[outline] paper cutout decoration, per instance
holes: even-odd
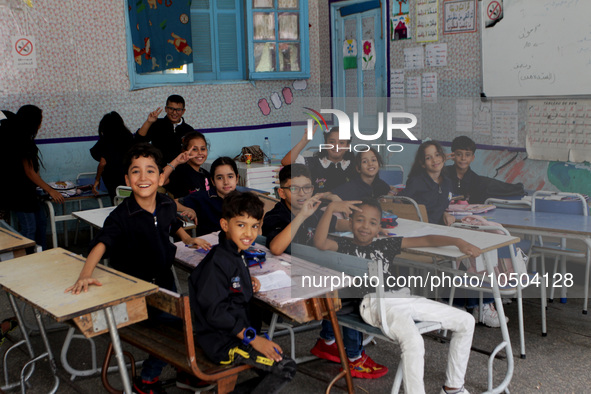
[[[362,70],[371,70],[375,69],[375,59],[376,61],[374,42],[373,40],[364,40],[362,48],[363,52],[362,61]]]
[[[307,87],[307,81],[305,80],[295,80],[292,85],[295,90],[305,90]]]
[[[292,90],[288,87],[285,87],[282,89],[282,93],[285,103],[289,105],[292,103],[293,99],[293,94]]]
[[[265,98],[263,98],[258,101],[258,105],[262,113],[262,114],[266,116],[270,114],[271,110],[271,109],[268,102]]]
[[[404,14],[391,18],[391,41],[411,39],[411,33],[410,14]]]
[[[355,39],[349,39],[344,41],[343,46],[343,55],[344,69],[357,69],[357,43]]]
[[[271,101],[273,105],[276,109],[280,109],[282,106],[282,102],[280,97],[278,93],[277,92],[273,92],[271,96]]]

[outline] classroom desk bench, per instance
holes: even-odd
[[[76,295],[63,292],[66,288],[74,284],[81,270],[85,260],[79,256],[60,248],[56,248],[0,263],[0,287],[7,292],[13,309],[21,327],[23,322],[21,313],[17,307],[15,297],[33,306],[38,326],[45,345],[45,353],[35,356],[26,330],[21,330],[24,340],[17,343],[8,350],[5,356],[5,365],[9,351],[23,344],[27,346],[31,359],[23,368],[20,382],[9,384],[7,381],[3,389],[19,386],[24,394],[25,382],[32,372],[28,367],[43,358],[47,357],[55,382],[51,392],[56,392],[59,385],[55,361],[46,334],[41,315],[45,314],[60,322],[72,320],[88,338],[109,331],[114,345],[122,381],[126,393],[131,393],[131,383],[128,376],[117,331],[117,326],[125,326],[147,318],[145,296],[156,292],[158,287],[112,269],[97,265],[93,276],[101,281],[104,286],[93,286],[89,292]]]
[[[260,276],[278,270],[286,272],[292,279],[292,286],[275,290],[255,294],[256,299],[270,306],[279,313],[299,323],[303,323],[313,320],[329,319],[333,326],[342,364],[345,374],[349,393],[355,392],[349,370],[348,363],[336,314],[336,310],[340,308],[340,301],[338,297],[337,290],[326,287],[315,287],[303,289],[297,285],[299,278],[298,274],[291,268],[297,266],[298,272],[305,272],[309,275],[340,275],[340,273],[296,257],[285,254],[276,257],[264,246],[256,244],[256,248],[264,250],[267,254],[266,260],[261,266],[251,266],[250,270],[252,276]],[[199,250],[188,248],[181,242],[177,242],[176,264],[189,271],[193,269],[202,261],[206,254]],[[218,233],[212,233],[201,237],[214,245],[218,243]],[[271,335],[274,327],[270,327]]]

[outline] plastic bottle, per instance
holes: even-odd
[[[263,160],[265,165],[271,164],[271,146],[268,137],[265,137],[262,150],[265,155]]]

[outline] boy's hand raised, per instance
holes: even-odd
[[[82,291],[87,292],[90,285],[102,286],[102,283],[97,279],[91,277],[89,278],[79,278],[75,284],[64,291],[65,293],[70,292],[74,295],[78,294]]]
[[[300,209],[299,215],[300,213],[305,220],[309,217],[317,210],[321,203],[320,198],[316,196],[313,196],[304,203],[301,210]]]
[[[162,109],[163,108],[159,107],[157,109],[149,114],[147,120],[149,123],[153,123],[157,120],[159,115],[162,111]]]
[[[338,201],[329,203],[329,208],[334,212],[339,212],[343,213],[346,218],[354,212],[352,211],[357,211],[361,212],[363,210],[356,205],[362,203],[362,201],[357,200],[353,201]]]
[[[283,351],[279,345],[261,336],[257,336],[255,339],[250,342],[250,345],[256,350],[264,355],[264,356],[273,360],[276,362],[281,362],[282,358]]]

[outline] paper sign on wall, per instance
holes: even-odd
[[[13,36],[11,50],[14,64],[17,69],[33,69],[37,68],[36,57],[36,43],[33,36]]]

